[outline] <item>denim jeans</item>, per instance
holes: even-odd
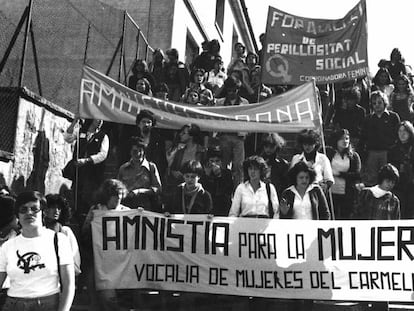
[[[55,294],[53,295],[37,298],[23,298],[7,297],[5,304],[2,311],[57,311],[59,304],[59,294]]]

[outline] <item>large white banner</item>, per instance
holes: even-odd
[[[332,300],[413,301],[414,275],[414,221],[314,221],[253,219],[217,217],[210,219],[205,215],[177,215],[167,218],[159,214],[132,210],[123,212],[96,212],[92,223],[97,287],[101,289],[118,288],[148,288],[181,291],[275,298],[298,298]]]

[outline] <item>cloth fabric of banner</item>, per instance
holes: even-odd
[[[414,221],[331,221],[281,220],[219,217],[208,220],[207,215],[176,215],[167,218],[160,214],[131,210],[122,212],[112,211],[107,212],[95,211],[92,227],[97,287],[101,289],[120,288],[141,288],[275,298],[317,299],[328,300],[413,301],[414,269],[412,262],[414,251]]]
[[[112,122],[128,124],[135,124],[135,119],[138,112],[143,109],[151,110],[157,118],[157,125],[163,128],[177,129],[188,123],[196,123],[203,131],[236,132],[241,131],[264,132],[297,132],[303,129],[319,127],[320,121],[314,82],[309,82],[279,96],[273,97],[260,103],[242,106],[214,107],[197,106],[165,101],[141,94],[117,82],[105,75],[89,67],[85,66],[83,70],[83,77],[81,82],[79,111],[82,118],[100,119]]]
[[[332,20],[304,18],[287,13],[269,6],[264,48],[262,78],[263,83],[276,84],[289,84],[298,85],[315,78],[317,84],[322,84],[353,80],[365,76],[369,73],[367,51],[367,31],[366,2],[362,0],[342,19]]]

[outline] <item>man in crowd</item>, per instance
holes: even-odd
[[[219,136],[220,146],[223,153],[223,164],[225,168],[232,162],[232,171],[235,185],[237,185],[243,181],[243,171],[242,166],[245,156],[244,140],[246,135],[246,132],[228,132],[224,133],[220,133]],[[216,106],[224,106],[247,105],[249,104],[248,100],[239,95],[239,91],[242,83],[237,79],[233,77],[229,77],[224,84],[225,97],[217,100]]]
[[[397,131],[400,120],[399,116],[394,112],[387,110],[388,102],[388,97],[382,91],[374,91],[371,95],[371,104],[373,113],[366,117],[364,121],[361,135],[361,142],[362,150],[366,151],[366,159],[365,163],[366,167],[366,185],[370,186],[374,185],[377,180],[378,172],[379,169],[388,162],[387,155],[388,151],[395,142],[397,138]]]

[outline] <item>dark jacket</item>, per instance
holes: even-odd
[[[355,207],[354,214],[354,219],[368,220],[396,220],[400,219],[400,202],[398,198],[392,193],[388,193],[382,196],[383,197],[376,198],[373,193],[369,188],[364,188],[360,193],[358,197],[358,201]]]
[[[85,135],[80,135],[79,142],[79,158],[87,158],[98,153],[101,149],[102,142],[105,136],[105,132],[101,130],[94,134],[88,142]],[[107,161],[103,161],[103,162],[95,164],[96,163],[89,163],[79,168],[78,177],[78,181],[82,183],[86,180],[92,181],[98,185],[104,180],[105,162]],[[75,145],[73,155],[73,159],[77,158],[76,154],[77,148]]]
[[[194,202],[191,207],[190,211],[185,210],[183,204],[183,196],[186,204],[188,206],[189,197],[183,195],[184,182],[176,187],[173,197],[172,202],[169,204],[167,203],[165,211],[174,214],[211,214],[212,210],[212,199],[210,194],[202,187],[199,190],[196,195]]]
[[[361,145],[367,149],[365,150],[371,150],[378,151],[389,150],[394,143],[397,139],[397,131],[400,121],[399,116],[394,112],[385,110],[380,118],[375,114],[371,114],[365,118],[362,131],[361,141]]]
[[[229,169],[221,169],[221,176],[219,177],[215,176],[212,172],[209,176],[205,174],[201,177],[200,182],[203,186],[211,195],[213,202],[213,209],[212,214],[216,216],[228,216],[229,210],[231,206],[231,198],[233,191],[233,183],[232,174]]]
[[[399,142],[391,148],[388,153],[388,162],[394,165],[398,170],[400,174],[399,182],[396,186],[396,189],[404,191],[410,191],[410,187],[412,187],[414,176],[414,144],[409,142],[405,144]]]
[[[324,194],[322,189],[317,185],[310,185],[314,188],[309,191],[309,194],[311,203],[313,220],[330,220],[330,213],[327,201]],[[286,214],[280,213],[280,219],[292,219],[293,215],[293,210],[295,194],[290,188],[285,189],[282,194],[282,199],[286,199],[289,209]]]

